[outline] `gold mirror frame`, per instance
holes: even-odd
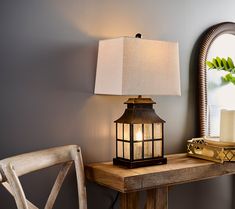
[[[207,30],[204,34],[200,45],[199,54],[198,70],[199,80],[199,126],[200,136],[206,136],[207,116],[207,76],[206,61],[211,44],[212,44],[217,37],[223,34],[231,34],[235,35],[235,23],[231,22],[225,22],[218,24],[214,25]]]

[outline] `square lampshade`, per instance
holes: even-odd
[[[178,43],[143,39],[137,38],[122,37],[108,40],[101,40],[99,44],[95,88],[95,94],[126,95],[180,95],[180,81],[179,56]]]

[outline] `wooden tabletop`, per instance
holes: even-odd
[[[158,187],[162,187],[172,185],[190,182],[224,175],[229,174],[235,174],[235,163],[228,163],[220,164],[204,160],[189,157],[185,154],[175,154],[173,155],[167,155],[168,163],[164,165],[151,166],[132,169],[129,169],[113,165],[112,162],[96,163],[85,165],[85,173],[87,178],[91,181],[95,182],[99,184],[118,191],[124,193],[145,190]]]

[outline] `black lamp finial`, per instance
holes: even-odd
[[[135,36],[135,38],[141,38],[142,36],[142,34],[141,33],[137,33]]]

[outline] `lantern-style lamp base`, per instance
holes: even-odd
[[[166,164],[167,160],[164,156],[164,125],[165,121],[160,118],[155,112],[153,106],[156,103],[150,98],[143,98],[140,96],[137,98],[129,98],[125,104],[127,104],[127,108],[121,117],[115,121],[116,125],[116,158],[112,159],[114,164],[124,166],[129,168],[133,168],[145,166]]]
[[[135,161],[131,161],[123,159],[115,158],[113,158],[113,163],[114,165],[118,165],[123,166],[129,168],[134,168],[147,166],[156,165],[166,164],[167,162],[167,158],[163,157],[158,157],[160,158],[150,159],[146,159],[143,161],[144,160]]]

